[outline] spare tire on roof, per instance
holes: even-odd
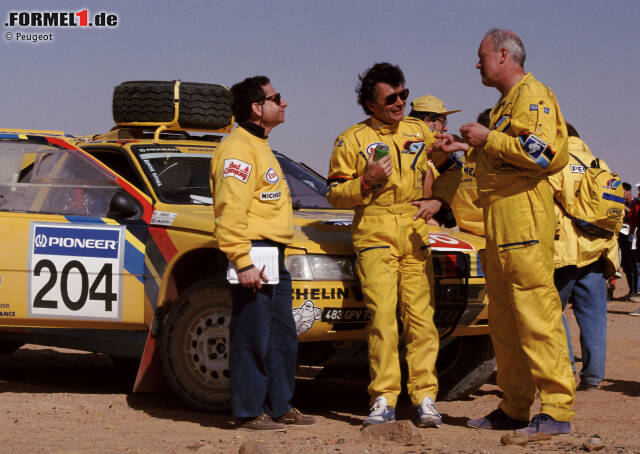
[[[177,81],[131,81],[122,83],[114,88],[112,108],[115,124],[130,123],[168,123],[173,122],[175,114],[174,95],[174,88]],[[231,124],[232,120],[230,91],[223,85],[187,82],[180,82],[179,91],[179,109],[178,122],[181,127],[195,129],[221,129]]]

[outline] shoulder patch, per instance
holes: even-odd
[[[265,176],[265,180],[269,183],[273,184],[279,181],[279,177],[275,170],[272,168],[270,168],[266,171]]]
[[[526,133],[520,135],[519,138],[523,150],[542,168],[546,168],[555,156],[555,152],[549,147],[547,143],[535,135]]]
[[[503,115],[505,116],[500,117],[491,129],[494,130],[498,130],[499,132],[503,132],[507,130],[510,126],[509,116]]]
[[[229,177],[233,177],[239,180],[243,183],[246,183],[250,175],[252,169],[252,165],[240,160],[236,159],[225,159],[223,167],[223,178]]]

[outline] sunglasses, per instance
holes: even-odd
[[[280,93],[275,93],[275,94],[265,98],[263,102],[260,104],[264,104],[264,102],[268,101],[272,101],[277,105],[281,105],[282,98]]]
[[[409,88],[405,88],[399,92],[395,93],[393,93],[385,97],[384,101],[385,105],[391,105],[395,103],[398,97],[403,101],[404,101],[408,98],[409,94]]]

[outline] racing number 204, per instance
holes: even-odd
[[[79,260],[71,260],[65,264],[60,273],[60,294],[63,302],[71,311],[77,311],[83,308],[88,299],[95,301],[104,301],[106,312],[112,312],[113,302],[117,300],[117,294],[113,292],[113,275],[111,263],[105,263],[89,286],[89,276],[84,265]],[[58,279],[58,272],[54,263],[48,259],[42,259],[36,263],[33,272],[35,276],[39,276],[45,270],[49,271],[49,279],[37,293],[33,304],[34,308],[58,309],[58,301],[54,299],[45,299],[50,290],[55,287]],[[80,295],[74,300],[69,294],[69,276],[74,270],[80,278]],[[99,287],[104,280],[104,291],[98,291]]]

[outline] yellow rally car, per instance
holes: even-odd
[[[113,99],[117,126],[106,134],[78,138],[55,131],[0,130],[0,353],[9,353],[26,342],[106,353],[115,358],[134,358],[140,363],[133,391],[153,390],[167,383],[190,405],[212,412],[228,408],[230,300],[226,278],[227,260],[218,249],[213,233],[212,199],[209,184],[209,164],[223,133],[229,131],[228,92],[224,87],[170,82],[144,82],[120,84]],[[307,167],[276,152],[292,194],[295,226],[294,242],[286,251],[286,263],[293,280],[293,312],[300,343],[299,363],[324,372],[340,370],[346,364],[366,364],[366,329],[369,317],[355,273],[350,231],[352,211],[332,209],[324,199],[325,179]],[[436,323],[442,337],[438,368],[442,399],[464,397],[485,382],[494,370],[495,362],[488,334],[484,280],[477,253],[484,240],[453,230],[434,228],[430,234],[436,277]],[[152,110],[144,101],[128,102],[139,92],[157,99],[158,83],[168,93],[168,118],[148,117],[135,109]],[[183,113],[190,90],[197,92],[189,102],[201,105],[214,99],[214,121]],[[208,130],[206,134],[192,135],[193,130]]]

